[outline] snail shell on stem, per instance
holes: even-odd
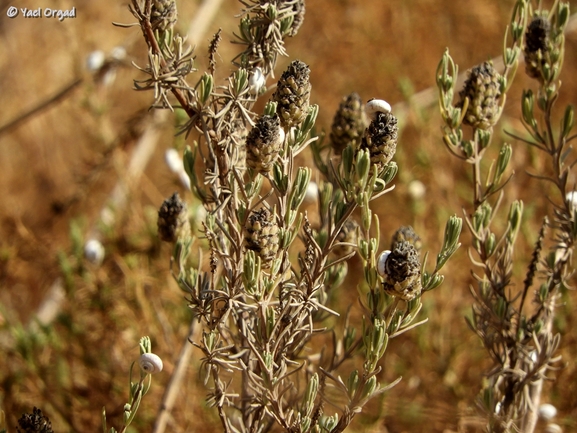
[[[162,371],[163,367],[163,363],[161,358],[157,355],[153,353],[145,353],[140,356],[139,363],[140,367],[145,373],[150,374],[154,374]]]
[[[266,79],[260,67],[255,67],[251,72],[249,76],[249,82],[248,80],[249,90],[250,95],[259,95],[260,91],[266,83]]]
[[[387,274],[386,263],[388,258],[392,251],[388,250],[384,250],[380,255],[377,262],[377,272],[383,277]]]

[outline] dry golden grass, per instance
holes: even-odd
[[[160,145],[139,182],[132,186],[128,206],[121,211],[113,228],[105,232],[106,260],[99,269],[81,261],[81,246],[70,237],[70,226],[75,223],[83,237],[98,220],[100,210],[117,180],[123,178],[135,141],[129,129],[151,102],[151,94],[132,91],[132,79],[139,75],[133,67],[119,67],[115,82],[106,88],[94,82],[84,70],[85,57],[96,48],[108,52],[118,44],[126,47],[129,60],[145,63],[145,49],[139,28],[124,30],[111,26],[111,22],[132,20],[123,2],[93,2],[77,0],[61,7],[77,7],[77,18],[64,21],[2,17],[0,24],[0,91],[3,96],[0,125],[7,123],[78,78],[84,80],[63,100],[1,135],[0,169],[0,334],[0,408],[6,412],[9,431],[14,431],[19,415],[37,405],[52,419],[55,431],[97,431],[100,427],[100,409],[106,405],[110,425],[119,425],[128,392],[126,384],[130,363],[138,357],[138,337],[150,334],[154,350],[164,358],[166,372],[156,377],[135,425],[148,432],[187,330],[189,317],[184,297],[168,273],[170,249],[156,239],[155,209],[179,186],[164,164],[163,151],[174,142],[172,117],[163,125]],[[436,67],[446,46],[463,70],[499,54],[513,1],[471,2],[416,0],[401,2],[338,0],[308,1],[306,20],[297,37],[287,42],[290,58],[282,59],[276,75],[293,59],[299,58],[311,66],[312,102],[321,106],[317,127],[328,129],[341,97],[355,90],[365,99],[379,97],[398,104],[416,92],[434,85]],[[370,405],[365,414],[353,423],[352,431],[405,432],[479,431],[481,425],[473,407],[488,361],[478,339],[468,329],[463,318],[471,309],[469,262],[463,247],[446,270],[446,283],[423,299],[428,324],[391,342],[380,381],[391,381],[402,374],[402,382]],[[396,156],[400,169],[395,191],[378,200],[383,244],[401,224],[411,224],[424,240],[424,250],[438,251],[445,218],[467,206],[469,174],[450,156],[441,142],[440,118],[435,107],[413,107],[405,119]],[[577,430],[577,348],[575,294],[570,291],[558,311],[557,330],[563,334],[562,351],[564,367],[545,391],[545,400],[556,404],[566,431]],[[520,284],[540,220],[549,206],[543,196],[549,189],[524,172],[541,166],[540,155],[514,142],[514,178],[506,197],[525,199],[528,218],[522,234],[525,247],[517,250],[518,280]],[[219,431],[216,413],[204,407],[204,388],[196,373],[200,361],[194,358],[178,401],[170,431]],[[70,267],[63,310],[54,325],[43,331],[24,330],[53,282],[63,274],[63,263]],[[196,50],[200,71],[206,62],[206,46],[211,34],[223,27],[220,71],[227,76],[232,50],[227,43],[236,24],[237,2],[227,1]],[[561,104],[576,100],[577,33],[569,33],[567,39]],[[517,78],[505,111],[507,129],[519,129],[518,110],[521,87],[530,84],[521,72]],[[407,188],[413,179],[425,183],[427,193],[419,200],[412,199]],[[182,24],[194,16],[199,1],[179,3]],[[336,301],[345,305],[355,303],[356,291],[352,286]],[[360,261],[353,259],[351,274],[360,273]],[[15,0],[14,7],[33,7]]]

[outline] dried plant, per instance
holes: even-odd
[[[18,425],[17,430],[20,433],[53,433],[53,431],[50,420],[44,415],[40,409],[34,407],[32,414],[23,414],[18,421]]]
[[[181,127],[194,144],[184,151],[184,167],[190,179],[191,190],[208,211],[201,230],[210,257],[206,266],[192,267],[189,260],[194,243],[184,204],[175,193],[161,205],[158,222],[161,238],[174,243],[172,270],[202,328],[201,340],[192,342],[202,353],[201,373],[208,390],[208,404],[216,408],[224,432],[307,431],[343,432],[370,399],[384,392],[400,380],[382,386],[377,379],[389,340],[427,321],[415,321],[422,306],[420,296],[442,284],[441,269],[458,247],[462,220],[453,216],[447,224],[444,242],[433,271],[426,271],[427,254],[421,261],[419,237],[408,227],[400,229],[389,249],[379,255],[380,222],[370,209],[372,201],[389,192],[398,167],[392,161],[397,145],[397,120],[384,101],[371,101],[367,117],[358,96],[350,96],[336,113],[329,146],[312,133],[319,108],[310,102],[311,87],[309,66],[295,59],[281,75],[262,114],[254,113],[255,101],[267,94],[267,82],[272,78],[278,57],[287,55],[283,39],[296,35],[305,13],[304,0],[244,1],[236,42],[245,49],[232,60],[235,69],[222,83],[216,72],[220,31],[209,45],[209,69],[197,76],[192,51],[174,30],[176,7],[174,1],[132,0],[130,10],[137,19],[149,49],[147,66],[137,68],[147,77],[135,81],[135,89],[154,91],[153,108],[185,111],[188,119]],[[364,267],[364,280],[356,282],[363,310],[362,329],[358,334],[352,323],[350,311],[332,303],[347,274],[347,260],[358,252]],[[300,208],[311,185],[311,168],[297,166],[297,156],[309,147],[325,180],[318,185],[318,218],[312,218]]]
[[[468,324],[480,338],[493,362],[486,385],[479,398],[479,405],[488,417],[487,430],[493,432],[520,431],[530,433],[535,429],[542,385],[551,370],[555,370],[560,358],[555,354],[561,339],[553,330],[553,319],[561,288],[565,287],[571,272],[570,264],[575,240],[577,216],[569,183],[570,172],[573,166],[569,143],[576,137],[569,134],[573,126],[573,107],[567,107],[559,130],[553,126],[553,109],[559,94],[560,83],[559,78],[564,55],[563,32],[569,18],[569,5],[564,2],[556,2],[549,13],[540,9],[533,13],[530,2],[521,0],[516,2],[508,31],[511,41],[503,55],[505,70],[500,75],[488,61],[472,69],[455,106],[453,100],[456,84],[457,68],[447,51],[440,62],[437,74],[441,112],[444,122],[444,142],[451,153],[471,167],[473,176],[472,207],[467,213],[467,225],[472,235],[470,254],[475,282],[471,287],[474,300],[473,315]],[[537,81],[537,91],[525,90],[522,97],[522,118],[527,134],[508,133],[513,137],[540,150],[548,157],[550,165],[547,172],[533,175],[536,180],[549,181],[556,191],[549,199],[553,207],[553,217],[544,219],[523,284],[516,284],[513,273],[515,242],[522,222],[523,204],[520,200],[511,203],[505,221],[505,229],[498,233],[499,208],[504,203],[506,185],[513,175],[504,179],[512,154],[512,145],[503,143],[497,158],[486,171],[484,161],[494,135],[493,128],[498,122],[521,54],[525,56],[526,73]],[[553,230],[551,251],[543,257],[542,251],[547,237],[547,230]],[[533,282],[538,277],[542,281],[536,289]],[[532,297],[534,309],[527,302]]]

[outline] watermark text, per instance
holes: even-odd
[[[59,9],[45,8],[39,7],[34,9],[24,8],[17,8],[14,6],[10,6],[7,10],[6,15],[10,18],[15,18],[19,16],[26,18],[54,18],[60,21],[63,21],[68,18],[76,18],[76,10],[75,6],[70,9]]]

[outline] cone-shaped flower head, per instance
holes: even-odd
[[[152,2],[151,17],[151,24],[153,29],[164,31],[171,29],[177,21],[177,9],[175,0],[155,0]]]
[[[420,294],[422,289],[421,282],[421,266],[418,253],[415,247],[410,243],[406,241],[401,241],[396,243],[388,256],[385,264],[384,283],[383,283],[385,292],[391,296],[395,296],[408,301],[413,299]]]
[[[393,157],[396,151],[398,131],[397,122],[397,118],[391,113],[387,113],[377,112],[374,119],[366,129],[360,144],[359,149],[368,150],[370,154],[371,165],[376,165],[379,173],[385,166]]]
[[[273,99],[277,104],[277,112],[282,126],[286,131],[291,127],[299,125],[305,118],[308,112],[311,87],[309,80],[310,70],[306,64],[300,61],[296,60],[291,63],[278,82],[277,89],[273,95]]]
[[[288,35],[291,37],[295,36],[300,28],[304,20],[306,9],[305,4],[305,0],[298,0],[292,4],[292,10],[294,14],[293,22]]]
[[[255,125],[248,134],[246,142],[246,155],[247,165],[251,168],[261,173],[265,173],[270,172],[275,162],[282,147],[285,134],[283,130],[280,126],[280,120],[277,115],[273,116],[264,115],[259,117]]]
[[[244,232],[246,247],[260,256],[261,260],[261,265],[263,269],[267,269],[271,267],[272,262],[276,255],[279,247],[279,228],[275,220],[275,215],[264,207],[252,212],[249,216],[246,223]]]
[[[53,433],[51,423],[48,417],[44,416],[41,410],[34,407],[32,414],[24,414],[19,418],[18,422],[19,428],[17,428],[17,432],[30,433]]]
[[[469,71],[469,75],[465,83],[463,90],[459,93],[460,100],[456,107],[462,108],[466,97],[470,100],[462,123],[484,130],[491,128],[499,119],[501,113],[500,98],[501,100],[500,79],[500,74],[495,70],[490,62],[485,62]]]
[[[157,223],[159,236],[163,241],[170,242],[176,242],[177,239],[184,239],[191,236],[191,231],[186,204],[180,199],[179,194],[175,192],[172,196],[164,201],[161,206],[158,213],[158,219]]]
[[[542,75],[541,68],[545,61],[545,57],[549,50],[549,45],[550,23],[545,17],[537,16],[532,20],[527,29],[525,37],[525,46],[524,50],[525,64],[525,68],[526,72],[530,77],[542,80]]]
[[[364,131],[366,127],[366,123],[364,111],[364,105],[360,97],[357,93],[352,93],[343,99],[333,119],[330,136],[331,146],[336,154],[341,154],[348,144],[352,143],[355,147],[359,145]]]
[[[418,252],[420,251],[422,244],[421,238],[417,235],[412,226],[402,226],[395,232],[392,238],[391,250],[395,250],[397,244],[403,241],[408,242],[413,245]]]

